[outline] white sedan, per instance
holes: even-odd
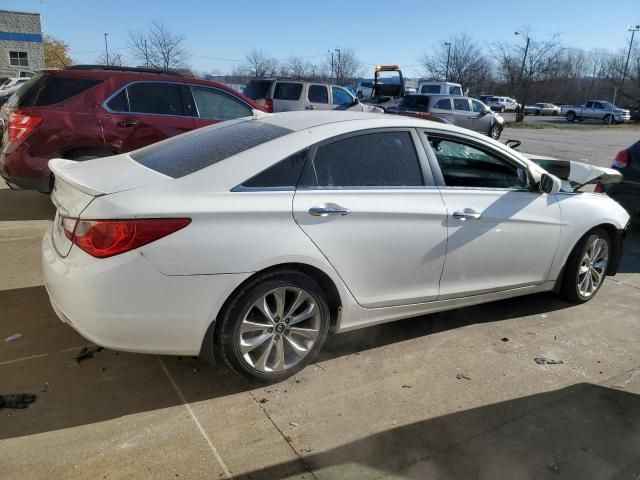
[[[56,219],[43,241],[43,266],[47,291],[58,317],[92,342],[113,349],[161,354],[219,356],[236,372],[261,381],[279,380],[297,372],[316,357],[330,330],[338,333],[413,316],[537,292],[554,290],[575,303],[591,300],[606,276],[616,274],[629,215],[607,195],[571,191],[571,174],[562,181],[516,151],[468,129],[401,116],[329,111],[261,114],[192,131],[127,154],[81,162],[58,159],[49,161],[55,176]],[[582,178],[606,180],[617,175],[585,167]]]

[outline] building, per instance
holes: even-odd
[[[30,76],[30,72],[38,71],[44,67],[43,39],[41,27],[40,13],[34,13],[0,10],[0,77],[9,77]]]

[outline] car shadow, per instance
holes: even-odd
[[[20,289],[0,291],[3,319],[0,325],[0,338],[6,338],[17,332],[23,334],[20,339],[5,344],[0,354],[0,376],[3,380],[1,394],[34,393],[39,396],[34,406],[10,416],[0,415],[0,440],[100,422],[132,414],[180,405],[181,401],[165,371],[169,371],[187,402],[194,402],[227,396],[262,387],[238,376],[219,363],[213,365],[194,357],[158,356],[102,350],[80,363],[73,360],[85,345],[91,346],[71,328],[61,323],[51,309],[45,287],[32,287]],[[407,340],[483,322],[493,322],[558,310],[570,305],[550,295],[540,294],[428,315],[381,325],[329,337],[317,363]]]
[[[278,479],[313,471],[321,478],[483,479],[491,480],[533,478],[540,479],[565,478],[570,479],[605,478],[613,479],[636,478],[640,469],[640,437],[636,434],[640,428],[640,396],[622,391],[590,384],[578,384],[564,389],[527,396],[434,418],[382,431],[323,452],[307,454],[301,460],[282,463],[233,477],[237,479]],[[342,432],[335,431],[337,439]]]
[[[19,190],[13,190],[2,188],[0,191],[0,221],[48,220],[53,220],[55,213],[55,206],[51,203],[50,196],[35,191]]]

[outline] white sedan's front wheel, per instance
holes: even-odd
[[[610,256],[610,243],[609,236],[606,231],[600,228],[596,228],[580,240],[572,252],[566,264],[562,290],[563,296],[572,302],[583,303],[591,299],[601,287],[606,275]]]
[[[248,378],[267,382],[283,380],[311,363],[325,342],[329,327],[330,315],[324,292],[314,279],[296,271],[288,271],[260,275],[234,296],[222,317],[216,341],[218,350],[230,368]]]

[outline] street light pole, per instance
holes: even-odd
[[[330,83],[333,83],[334,67],[334,61],[333,52],[332,52],[329,50],[326,51],[331,55],[331,70]]]
[[[444,45],[448,47],[448,49],[446,65],[445,82],[448,81],[449,64],[450,58],[451,43],[449,42],[445,42]]]
[[[341,56],[341,52],[340,49],[333,49],[337,52],[338,56],[338,62],[336,68],[336,83],[338,83],[338,77],[339,73],[341,76],[342,72]]]
[[[640,25],[636,25],[635,27],[629,26],[626,29],[632,33],[628,52],[622,78],[618,90],[617,94],[617,98],[614,97],[614,105],[617,105],[621,95],[623,86],[627,72],[628,68],[629,61],[634,39],[635,32],[640,31]]]
[[[108,38],[108,33],[104,33],[105,48],[106,58],[106,63],[108,67],[109,65],[109,58],[108,45],[107,36]]]
[[[516,117],[516,121],[520,122],[524,120],[524,108],[526,104],[526,88],[523,87],[522,79],[524,71],[527,56],[530,43],[530,38],[526,33],[517,31],[513,34],[524,36],[526,40],[526,44],[521,66],[521,68],[519,76],[518,81],[520,85],[522,95],[521,96],[521,106],[518,112]]]

